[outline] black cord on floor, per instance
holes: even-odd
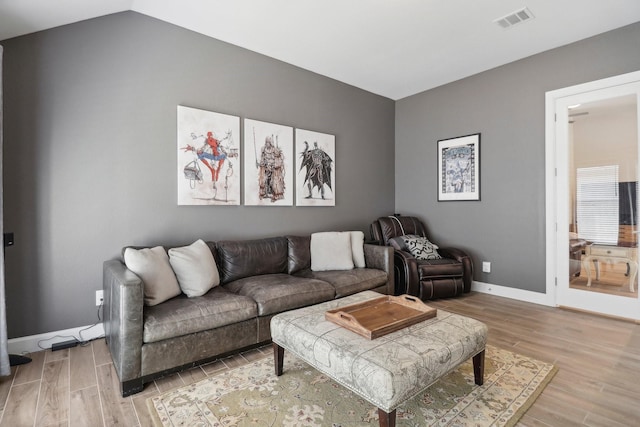
[[[89,326],[78,331],[78,337],[72,335],[64,336],[60,335],[56,335],[52,337],[38,341],[37,345],[40,349],[45,350],[51,347],[43,347],[41,344],[42,342],[49,341],[56,338],[64,338],[73,339],[77,341],[79,346],[86,346],[95,340],[99,339],[104,338],[104,335],[89,339],[85,339],[82,337],[82,333],[98,325],[102,322],[101,316],[101,312],[104,304],[101,302],[97,309],[97,315],[98,321],[92,325]]]

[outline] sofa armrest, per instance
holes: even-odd
[[[394,295],[394,267],[393,250],[391,247],[374,245],[365,243],[364,247],[365,263],[368,268],[374,268],[382,270],[387,273],[387,295]]]
[[[410,295],[419,295],[420,285],[420,280],[418,275],[417,260],[408,252],[398,250],[394,250],[395,280],[396,278],[395,289],[395,295],[407,294]]]
[[[140,378],[142,374],[141,369],[141,353],[143,342],[143,281],[131,271],[119,260],[110,260],[103,263],[103,284],[104,298],[103,305],[105,338],[121,383]]]
[[[457,248],[447,247],[445,248],[439,248],[438,251],[441,256],[448,258],[454,259],[462,263],[464,272],[463,279],[464,292],[466,293],[470,292],[471,288],[471,284],[473,277],[473,265],[472,258],[464,251]]]

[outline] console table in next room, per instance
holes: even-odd
[[[637,255],[637,248],[634,246],[615,246],[592,244],[585,247],[585,255],[582,259],[583,268],[587,274],[587,286],[591,286],[591,271],[589,267],[590,260],[594,262],[596,274],[596,280],[600,280],[600,261],[613,263],[618,262],[626,263],[628,267],[627,272],[629,279],[629,286],[630,292],[634,292],[635,280],[638,268]]]

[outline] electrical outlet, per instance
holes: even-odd
[[[100,306],[103,302],[103,290],[97,290],[95,295],[96,299],[96,306]]]
[[[482,271],[485,273],[490,273],[491,271],[491,262],[482,262]]]

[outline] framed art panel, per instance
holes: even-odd
[[[335,136],[333,135],[300,129],[296,129],[296,206],[335,206]]]
[[[236,141],[240,132],[240,121],[239,117],[182,106],[177,106],[177,147],[178,205],[240,205],[240,149]]]
[[[467,200],[476,201],[480,200],[480,133],[437,141],[438,157],[438,201],[458,201]]]
[[[244,197],[245,205],[275,206],[293,206],[293,200],[293,128],[286,126],[253,120],[244,119],[244,162],[245,166],[244,185]]]

